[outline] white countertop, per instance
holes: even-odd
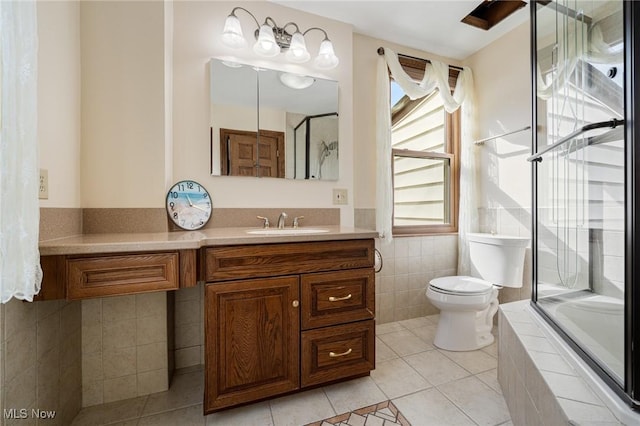
[[[62,238],[40,241],[39,247],[41,256],[108,253],[192,249],[197,249],[205,246],[299,242],[376,238],[379,234],[373,230],[367,230],[350,227],[334,226],[314,226],[310,228],[327,228],[328,232],[308,234],[290,235],[264,235],[248,234],[247,230],[255,230],[261,228],[212,228],[195,231],[183,231],[150,233],[86,234]]]

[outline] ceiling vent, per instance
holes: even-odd
[[[484,30],[488,30],[505,19],[517,10],[522,8],[527,4],[525,1],[503,0],[485,0],[479,5],[473,11],[460,21],[464,23]]]

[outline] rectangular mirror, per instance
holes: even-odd
[[[339,179],[338,142],[338,83],[334,81],[214,59],[210,60],[211,95],[210,121],[211,141],[211,170],[213,175],[273,177],[295,179],[322,180],[335,180]],[[260,129],[258,143],[258,124]]]

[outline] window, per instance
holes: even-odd
[[[392,127],[391,131],[393,191],[393,235],[457,232],[458,191],[459,177],[458,156],[460,140],[460,127],[459,110],[451,114],[446,112],[437,90],[423,98],[411,101],[404,93],[398,84],[391,80],[391,115]],[[424,71],[424,62],[416,64],[416,60],[406,60],[400,56],[400,61],[407,73],[416,80],[420,80]],[[456,71],[450,78],[455,86]]]

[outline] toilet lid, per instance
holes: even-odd
[[[434,279],[430,281],[430,286],[435,289],[440,291],[457,294],[464,294],[475,295],[484,294],[492,290],[492,284],[486,281],[477,278],[465,276],[451,276],[447,277],[443,277]]]

